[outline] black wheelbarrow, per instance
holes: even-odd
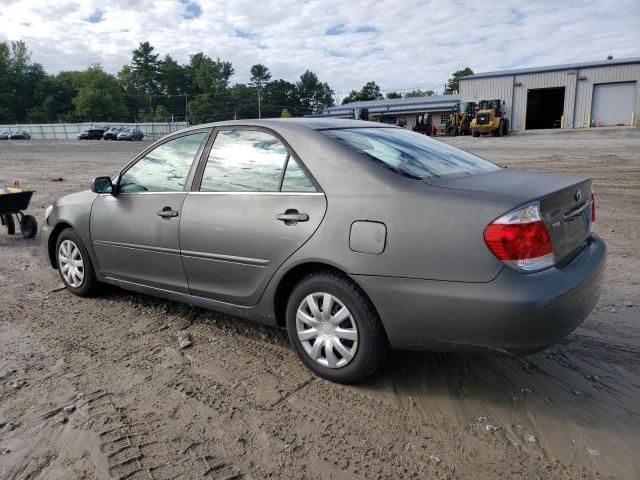
[[[6,226],[9,235],[14,235],[16,226],[14,216],[18,223],[23,237],[27,238],[31,238],[35,236],[37,232],[37,222],[34,216],[25,214],[22,211],[27,209],[33,193],[33,191],[21,191],[23,192],[8,193],[0,194],[0,221],[2,225]]]

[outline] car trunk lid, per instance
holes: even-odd
[[[443,178],[428,178],[425,182],[436,187],[481,192],[504,199],[508,198],[515,208],[529,202],[539,201],[541,214],[551,240],[555,257],[557,263],[569,257],[583,244],[590,234],[592,181],[584,177],[570,176],[539,172],[531,172],[514,169],[504,169],[499,171],[466,176]]]

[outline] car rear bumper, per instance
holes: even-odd
[[[353,275],[354,279],[368,294],[378,310],[393,348],[415,350],[460,351],[496,351],[514,354],[525,354],[541,350],[555,343],[573,331],[591,313],[599,298],[607,253],[606,245],[601,238],[594,236],[580,253],[568,264],[562,268],[551,268],[538,273],[522,274],[505,267],[493,281],[486,283],[470,283]]]

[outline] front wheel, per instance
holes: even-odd
[[[474,138],[480,137],[480,132],[476,130],[472,130],[472,137],[476,137]]]
[[[8,235],[12,235],[15,234],[15,222],[12,214],[6,214],[1,217],[2,221],[1,223],[6,226]]]
[[[388,342],[380,319],[372,304],[361,289],[348,278],[331,272],[308,275],[295,287],[288,301],[286,315],[287,330],[291,344],[303,363],[315,374],[328,380],[340,383],[352,383],[362,380],[372,374],[382,363],[388,351]]]
[[[93,266],[87,250],[79,236],[75,231],[69,228],[64,230],[58,237],[56,245],[56,250],[58,270],[61,278],[66,288],[76,295],[83,297],[91,296],[95,291],[98,285]]]

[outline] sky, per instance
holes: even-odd
[[[42,64],[51,73],[84,68],[97,62],[113,74],[131,60],[131,52],[140,42],[149,41],[162,56],[169,54],[181,63],[187,63],[190,54],[200,52],[232,62],[236,72],[231,82],[247,82],[251,65],[261,63],[268,66],[274,77],[294,81],[308,68],[333,88],[339,98],[373,79],[385,91],[419,88],[441,91],[450,73],[467,66],[478,72],[599,60],[611,55],[615,58],[640,57],[640,0],[539,0],[535,1],[469,0],[261,0],[0,0],[0,41],[25,40],[32,51],[32,60]]]

